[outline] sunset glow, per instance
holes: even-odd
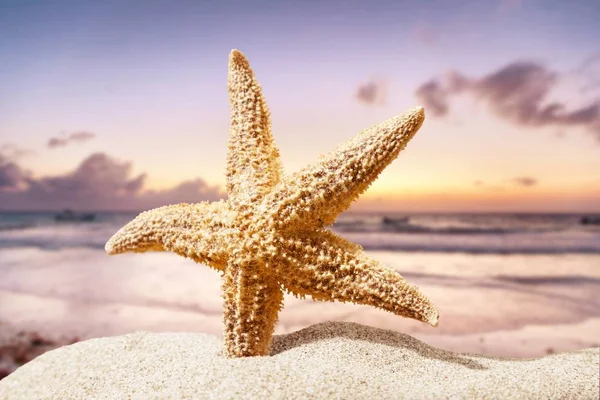
[[[359,132],[418,104],[425,105],[427,119],[414,139],[354,208],[383,207],[409,211],[600,211],[600,57],[595,24],[600,11],[597,2],[453,2],[381,2],[350,6],[337,1],[296,5],[264,1],[248,9],[244,2],[186,3],[137,2],[138,8],[118,2],[82,2],[24,3],[9,1],[0,6],[0,46],[6,56],[0,68],[0,209],[34,209],[70,206],[136,209],[147,203],[137,201],[148,191],[162,192],[161,199],[171,202],[204,200],[205,187],[224,189],[229,112],[226,87],[227,55],[232,48],[239,48],[250,58],[272,112],[273,131],[287,172],[296,171]],[[118,202],[90,203],[85,196],[111,195],[111,190],[128,191]],[[93,153],[106,155],[83,171],[75,172]],[[191,181],[181,199],[173,188]]]

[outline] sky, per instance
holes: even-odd
[[[391,210],[402,212],[600,212],[600,46],[597,23],[600,18],[600,2],[539,0],[441,1],[234,1],[54,1],[0,0],[0,210],[46,210],[51,209],[140,210],[172,203],[213,200],[224,197],[226,152],[229,126],[229,106],[227,96],[227,62],[230,49],[239,49],[248,57],[271,110],[273,132],[286,173],[296,172],[364,129],[420,104],[425,107],[426,121],[413,140],[353,207],[352,211]]]

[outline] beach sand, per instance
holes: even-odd
[[[600,349],[587,349],[535,359],[505,359],[479,355],[459,354],[432,347],[408,335],[351,323],[323,323],[289,334],[274,337],[270,356],[239,359],[228,359],[222,356],[222,343],[215,336],[193,333],[155,333],[141,332],[120,336],[89,340],[49,352],[39,357],[0,382],[0,399],[99,399],[132,398],[156,399],[163,398],[191,399],[200,398],[223,399],[235,398],[304,399],[317,398],[392,399],[459,398],[482,399],[525,399],[558,398],[597,399],[599,395],[598,380]]]

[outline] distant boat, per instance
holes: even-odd
[[[600,217],[598,216],[585,216],[580,219],[580,223],[583,225],[600,225]]]
[[[65,222],[78,221],[87,222],[95,220],[95,214],[91,213],[86,213],[78,214],[69,209],[66,209],[60,213],[56,214],[54,218],[56,221]]]

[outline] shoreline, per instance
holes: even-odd
[[[410,335],[432,346],[459,353],[473,353],[505,357],[530,358],[600,346],[595,336],[600,329],[600,299],[593,295],[600,289],[600,270],[592,266],[600,264],[600,257],[580,254],[550,255],[491,255],[379,252],[367,251],[369,255],[398,271],[435,303],[440,311],[440,326],[435,328],[370,307],[299,299],[286,295],[275,334],[291,333],[321,322],[336,321],[353,322]],[[164,253],[137,254],[109,257],[101,251],[77,248],[59,250],[21,249],[0,249],[0,329],[3,333],[24,331],[60,346],[75,338],[79,340],[125,334],[137,331],[208,333],[220,339],[222,332],[221,279],[216,271],[172,254]],[[11,340],[20,341],[15,332]]]
[[[14,332],[22,331],[33,332],[52,341],[62,337],[75,338],[82,340],[126,334],[138,331],[161,332],[183,332],[206,333],[221,339],[222,333],[221,313],[208,315],[192,310],[181,310],[160,306],[86,302],[77,304],[59,299],[41,298],[35,295],[10,293],[0,290],[1,310],[0,329],[7,327]],[[600,341],[596,336],[600,328],[600,317],[592,317],[573,323],[541,324],[530,324],[514,329],[502,329],[470,333],[444,333],[419,322],[400,318],[390,314],[375,310],[370,312],[382,314],[383,320],[368,314],[365,318],[356,313],[339,314],[332,319],[314,318],[310,319],[294,318],[294,312],[283,312],[274,334],[285,334],[292,333],[319,322],[354,322],[411,335],[433,346],[458,353],[474,353],[492,356],[527,358],[600,346]],[[332,306],[357,308],[368,312],[367,307],[336,303]],[[34,320],[23,315],[31,315],[36,311],[47,310],[45,316],[40,315]],[[68,311],[57,319],[56,310]],[[319,303],[306,300],[308,308]],[[82,315],[95,316],[86,320],[81,319]],[[14,305],[11,313],[8,309],[8,304]]]

